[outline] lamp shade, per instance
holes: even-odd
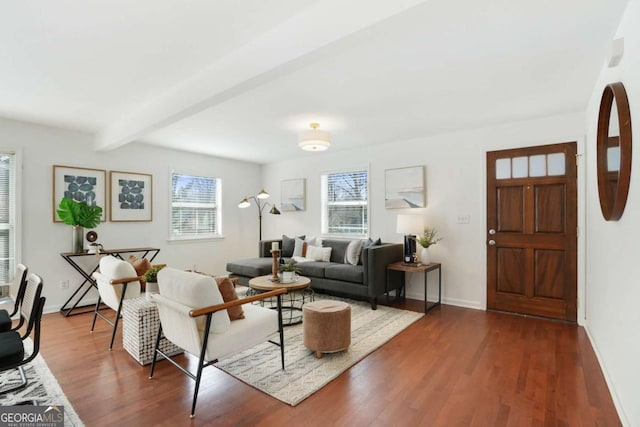
[[[406,215],[398,215],[397,220],[397,227],[396,231],[397,233],[406,235],[411,234],[416,234],[422,232],[424,227],[424,220],[422,216],[418,215]]]
[[[263,189],[255,196],[259,199],[265,199],[270,197],[270,195]]]
[[[238,207],[241,208],[246,208],[250,206],[250,203],[246,197],[239,202]]]
[[[298,141],[298,146],[302,149],[306,151],[322,151],[327,150],[330,146],[330,136],[328,132],[317,130],[320,124],[316,123],[311,123],[310,126],[312,130],[303,132],[299,134]]]

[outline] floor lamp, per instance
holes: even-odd
[[[246,208],[251,205],[250,200],[253,199],[258,209],[259,227],[259,241],[263,240],[262,239],[262,216],[264,208],[268,206],[271,206],[269,213],[276,215],[280,215],[280,211],[276,207],[276,205],[263,201],[271,196],[263,189],[255,196],[244,197],[237,206],[240,208]]]
[[[404,234],[404,249],[403,262],[406,264],[416,264],[416,238],[415,233],[422,231],[424,226],[424,220],[422,216],[418,215],[398,215],[397,220],[397,233]]]

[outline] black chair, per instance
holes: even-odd
[[[18,385],[7,388],[0,391],[0,395],[23,388],[28,384],[28,380],[22,366],[32,361],[37,356],[39,349],[41,330],[41,318],[46,298],[40,296],[42,285],[42,279],[38,276],[34,274],[29,274],[26,287],[22,306],[23,312],[29,314],[26,333],[22,336],[16,331],[4,332],[0,333],[0,372],[17,369],[20,375],[21,381]],[[24,339],[32,333],[33,331],[33,350],[29,356],[25,357]]]
[[[14,301],[14,310],[10,313],[6,310],[0,310],[0,332],[4,332],[19,329],[24,323],[25,319],[20,315],[19,323],[14,327],[12,327],[12,317],[17,314],[21,306],[25,290],[28,268],[22,264],[18,264],[15,271],[14,278],[10,291],[10,295]]]

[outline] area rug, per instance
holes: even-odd
[[[254,347],[231,358],[220,361],[215,366],[257,389],[293,406],[299,403],[317,391],[395,336],[414,322],[424,316],[423,314],[378,305],[378,310],[372,310],[368,303],[345,299],[340,299],[350,304],[352,312],[352,341],[348,352],[327,353],[320,359],[316,358],[313,352],[304,346],[302,336],[303,324],[285,327],[285,370],[281,371],[280,348],[267,342]],[[316,294],[316,299],[338,299],[324,295]]]
[[[28,364],[24,366],[28,382],[27,386],[23,389],[0,396],[0,406],[12,406],[25,401],[36,400],[38,405],[47,405],[63,407],[64,409],[65,426],[82,426],[84,425],[65,395],[57,381],[50,370],[42,356],[39,353],[34,360]],[[0,373],[0,388],[9,388],[12,384],[16,384],[20,383],[20,377],[18,371],[16,369]],[[31,354],[33,342],[28,338],[25,341],[25,348],[26,354]]]

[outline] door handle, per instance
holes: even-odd
[[[495,246],[496,244],[495,240],[489,240],[488,243],[491,246]]]
[[[494,229],[489,229],[488,233],[491,235],[495,235],[496,234],[496,230]]]

